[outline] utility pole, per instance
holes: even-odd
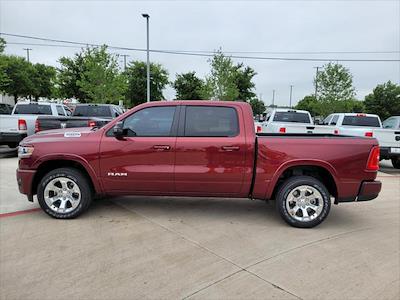
[[[290,103],[289,107],[292,108],[292,93],[293,85],[290,85]]]
[[[150,70],[149,53],[149,20],[150,16],[147,14],[142,14],[143,17],[146,18],[147,34],[147,102],[150,102]]]
[[[320,68],[323,68],[319,66],[316,67],[313,67],[316,69],[315,84],[315,99],[317,99],[318,81],[317,83],[317,81],[318,73]]]
[[[273,93],[272,102],[272,106],[274,106],[275,100],[275,89],[273,89]]]
[[[23,50],[26,50],[27,56],[27,61],[30,62],[29,50],[30,51],[34,49],[28,48],[23,48]]]
[[[124,54],[119,56],[122,56],[124,59],[124,71],[126,71],[126,58],[130,55]]]

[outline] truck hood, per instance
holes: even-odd
[[[46,142],[59,142],[76,141],[96,132],[97,131],[87,127],[79,127],[75,128],[59,129],[52,130],[48,130],[36,133],[36,134],[29,136],[22,141],[21,144],[30,144]]]

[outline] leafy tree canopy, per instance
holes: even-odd
[[[132,61],[128,66],[125,72],[125,74],[128,84],[128,88],[125,96],[128,103],[129,103],[133,106],[146,102],[147,94],[147,82],[146,63],[141,61]],[[162,93],[164,89],[168,83],[168,72],[161,64],[151,63],[150,66],[150,91],[151,89],[150,98],[151,101],[158,101],[164,99],[163,93]]]
[[[343,65],[336,63],[329,63],[323,66],[323,71],[318,72],[317,76],[314,83],[317,85],[317,99],[325,102],[336,101],[349,100],[354,99],[355,95],[355,90],[353,86],[352,78],[352,74]]]
[[[119,100],[123,99],[126,88],[126,82],[124,76],[119,73],[117,59],[107,52],[107,47],[105,45],[99,48],[86,49],[83,58],[83,72],[80,79],[76,82],[82,92],[86,94],[90,102],[105,103],[113,103],[117,104]]]
[[[376,114],[378,114],[381,118],[383,120],[393,115],[400,115],[400,86],[390,81],[385,83],[378,85],[374,88],[373,92],[365,97],[365,104],[366,112]]]
[[[171,84],[176,91],[176,100],[200,100],[205,99],[205,82],[201,79],[197,77],[195,72],[190,72],[186,73],[178,74],[177,73],[175,81]]]
[[[251,106],[253,111],[253,115],[259,115],[263,114],[266,108],[264,102],[261,100],[255,98],[251,99],[250,102],[249,102]]]

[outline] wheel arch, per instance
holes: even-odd
[[[284,165],[279,168],[274,175],[272,182],[271,187],[267,192],[266,199],[274,199],[275,196],[281,184],[288,178],[295,176],[305,175],[313,177],[319,180],[325,185],[329,192],[333,197],[337,198],[340,192],[339,187],[338,181],[336,177],[336,173],[333,167],[325,162],[321,162],[313,161],[305,162],[303,160],[301,164],[295,162],[291,162]]]
[[[49,172],[55,169],[60,168],[73,168],[79,170],[87,179],[93,191],[97,194],[101,194],[102,190],[99,182],[92,178],[97,178],[96,174],[89,164],[81,160],[75,158],[67,157],[52,157],[41,161],[37,163],[36,168],[36,172],[32,182],[32,194],[36,194],[38,185],[41,179]]]

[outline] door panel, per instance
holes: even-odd
[[[134,194],[135,192],[168,193],[174,191],[174,178],[173,174],[174,170],[177,123],[179,112],[179,107],[170,105],[166,106],[150,107],[137,111],[126,117],[123,121],[123,126],[125,133],[125,137],[121,139],[115,138],[113,134],[109,132],[103,136],[100,147],[100,168],[104,191],[115,192],[117,191],[129,194]]]
[[[240,193],[245,172],[245,162],[246,144],[243,124],[239,122],[237,111],[224,111],[224,107],[188,106],[182,110],[180,125],[180,132],[182,136],[178,136],[176,144],[175,187],[177,193],[189,193],[205,195],[230,195]]]
[[[123,191],[129,193],[133,193],[136,191],[144,191],[155,192],[162,191],[169,192],[173,191],[173,175],[176,137],[128,137],[124,140],[118,140],[113,137],[104,137],[102,141],[100,150],[101,156],[100,160],[101,174],[105,190],[110,191]],[[169,147],[169,149],[159,148],[157,146]]]

